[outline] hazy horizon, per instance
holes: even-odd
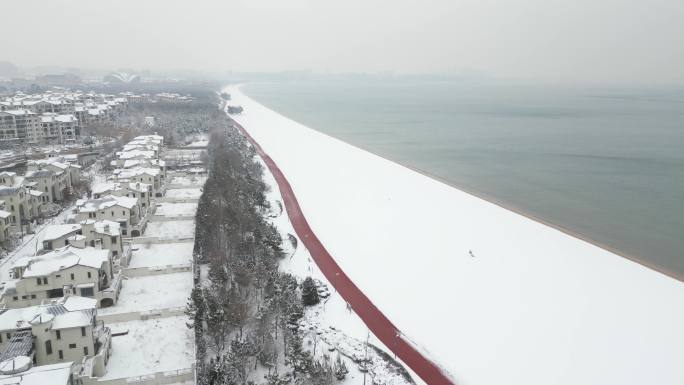
[[[306,70],[322,73],[384,73],[409,74],[452,73],[483,74],[489,77],[563,83],[684,83],[684,22],[684,1],[658,0],[647,3],[617,0],[564,2],[560,1],[445,1],[420,2],[405,0],[368,2],[353,0],[341,3],[325,3],[313,0],[209,2],[150,1],[138,2],[127,0],[113,2],[28,0],[4,5],[1,29],[4,51],[0,58],[21,67],[53,66],[98,69],[132,68],[159,71],[182,69],[223,73],[230,71],[267,72]]]

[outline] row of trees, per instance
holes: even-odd
[[[194,257],[197,265],[208,266],[207,278],[196,272],[196,285],[189,300],[187,311],[190,321],[189,325],[196,332],[198,380],[200,384],[245,384],[255,381],[262,382],[251,373],[260,367],[269,374],[262,380],[268,384],[332,384],[335,378],[344,378],[347,366],[328,360],[316,361],[303,345],[304,336],[300,326],[305,307],[319,302],[316,284],[309,278],[301,286],[295,277],[278,270],[279,261],[283,256],[280,236],[275,227],[265,219],[270,208],[265,195],[267,186],[262,182],[263,169],[256,159],[254,150],[224,115],[224,128],[211,130],[207,159],[210,173],[198,205]]]

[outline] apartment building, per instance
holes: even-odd
[[[8,110],[0,112],[0,142],[23,142],[29,140],[29,134],[34,135],[41,130],[40,119],[39,115],[26,109],[19,109],[15,110]]]
[[[104,376],[111,349],[111,330],[97,319],[96,299],[73,296],[67,296],[52,300],[45,304],[25,308],[0,310],[0,362],[17,359],[28,366],[30,361],[36,365],[50,365],[32,369],[27,373],[55,368],[54,364],[64,364],[63,368],[70,367],[72,362],[80,363],[87,360],[94,376]],[[47,377],[42,377],[42,382],[36,385],[58,383],[67,376],[66,370],[58,374],[52,373]],[[3,385],[11,383],[3,381]],[[19,357],[27,357],[27,360]],[[22,374],[22,378],[27,374]]]
[[[80,128],[78,120],[75,115],[70,114],[66,115],[60,115],[53,113],[46,113],[41,116],[41,131],[39,137],[33,138],[29,137],[29,141],[37,143],[62,144],[75,143],[80,137]]]

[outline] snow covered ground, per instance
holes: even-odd
[[[169,198],[184,199],[198,199],[202,193],[201,188],[191,188],[169,189],[166,192],[165,197]]]
[[[152,222],[148,222],[144,235],[148,237],[156,237],[169,239],[186,238],[190,238],[194,237],[194,228],[195,230],[194,220],[190,219],[186,220],[168,221]]]
[[[322,299],[321,303],[315,306],[306,308],[306,313],[302,324],[305,330],[312,328],[313,333],[304,333],[305,344],[310,350],[313,338],[319,339],[319,343],[325,344],[324,348],[318,349],[317,356],[321,360],[321,354],[326,353],[336,358],[327,348],[333,348],[337,351],[345,353],[359,351],[358,341],[366,341],[380,348],[384,348],[385,352],[392,353],[373,335],[368,333],[368,329],[363,322],[354,312],[350,311],[345,300],[337,293],[312,259],[310,254],[296,234],[285,211],[281,209],[281,198],[278,184],[268,170],[265,164],[261,162],[265,170],[264,181],[271,188],[267,193],[267,199],[271,206],[270,220],[278,229],[284,241],[283,245],[286,256],[280,263],[281,270],[292,274],[302,280],[308,276],[312,277],[327,286],[329,297]],[[390,384],[398,385],[408,383],[394,374],[388,373],[383,365],[377,364],[368,373],[374,384]],[[357,365],[347,359],[347,365],[350,370],[349,378],[345,380],[357,383],[353,380],[363,377]],[[408,367],[403,365],[415,382],[421,383],[421,379],[414,374]],[[351,358],[351,354],[347,354],[345,358]],[[289,238],[295,238],[294,244]]]
[[[171,178],[170,184],[173,185],[196,186],[203,186],[207,179],[207,177],[203,176],[175,176]]]
[[[176,217],[185,216],[194,217],[197,209],[197,203],[177,203],[161,202],[163,203],[158,203],[155,211],[154,215],[163,216]]]
[[[194,338],[192,330],[186,327],[187,317],[181,316],[141,321],[135,321],[107,324],[116,333],[128,330],[128,334],[112,337],[112,354],[109,359],[106,369],[108,373],[101,379],[123,378],[144,375],[164,371],[170,371],[179,369],[190,368],[194,360]]]
[[[181,307],[184,307],[191,292],[193,284],[193,279],[191,271],[186,273],[181,273],[163,274],[132,278],[124,280],[122,289],[117,304],[112,307],[98,309],[98,314],[115,314],[133,312],[140,312]]]
[[[193,242],[179,242],[177,243],[163,243],[135,244],[131,261],[128,267],[130,268],[149,267],[184,264],[190,264],[192,261]]]
[[[312,228],[343,269],[369,297],[402,331],[404,336],[424,348],[435,361],[449,371],[458,384],[649,384],[684,384],[684,305],[684,284],[600,248],[434,180],[406,168],[298,124],[254,102],[232,86],[224,90],[233,96],[233,102],[246,108],[244,114],[232,116],[243,125],[277,163],[290,182]],[[353,317],[331,314],[336,324]]]

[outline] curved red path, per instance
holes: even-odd
[[[238,128],[254,147],[269,169],[277,182],[290,220],[297,234],[307,248],[317,265],[329,281],[341,295],[352,307],[356,313],[373,333],[382,342],[428,384],[455,384],[441,369],[402,338],[401,333],[392,323],[353,282],[343,271],[313,232],[304,216],[289,182],[274,161],[263,150],[260,146],[242,126],[233,120],[234,126]]]

